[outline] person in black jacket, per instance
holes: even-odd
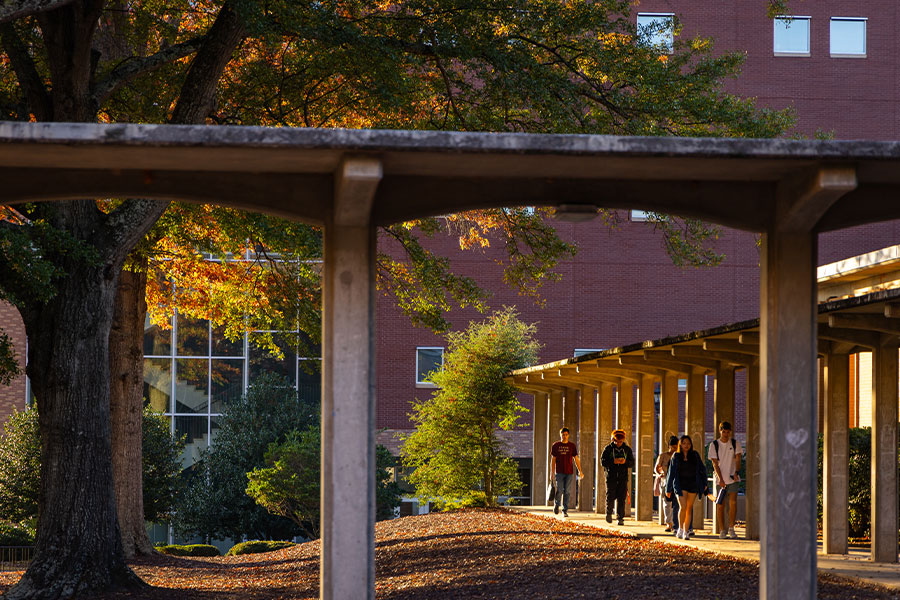
[[[604,449],[601,456],[601,464],[606,471],[606,494],[607,498],[606,521],[611,524],[613,507],[617,503],[617,509],[618,525],[624,525],[625,505],[628,486],[628,471],[634,467],[634,459],[632,450],[625,442],[625,434],[623,430],[618,429],[612,432],[612,441]]]
[[[670,463],[666,488],[667,492],[672,492],[677,497],[679,504],[679,529],[675,536],[688,541],[692,507],[698,495],[705,496],[708,488],[706,468],[703,460],[699,453],[693,449],[692,441],[689,435],[683,435],[680,439],[679,451],[673,455]]]

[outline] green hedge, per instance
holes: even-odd
[[[234,556],[238,555],[271,552],[296,545],[292,542],[284,541],[253,540],[240,543],[233,546],[226,554],[228,556]]]
[[[190,545],[169,545],[157,546],[155,549],[161,553],[174,556],[186,556],[197,557],[220,556],[220,552],[215,546],[204,544],[194,544]]]
[[[34,545],[35,533],[34,529],[25,524],[14,523],[0,520],[0,546],[30,546]]]

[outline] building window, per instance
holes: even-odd
[[[855,58],[866,58],[866,33],[867,19],[858,17],[832,17],[830,23],[830,56],[834,57]]]
[[[637,16],[637,26],[639,39],[641,43],[648,45],[666,53],[672,53],[673,49],[674,35],[674,14],[670,13],[639,13]]]
[[[638,210],[630,210],[630,217],[631,221],[636,222],[643,222],[648,220],[648,211]]]
[[[575,348],[573,354],[574,357],[577,358],[584,355],[599,352],[601,352],[606,349],[591,349]]]
[[[433,372],[441,369],[443,365],[443,347],[417,347],[416,352],[416,385],[423,387],[436,387],[434,383],[428,380],[429,375]]]
[[[810,16],[782,16],[774,19],[774,54],[786,56],[810,56]]]

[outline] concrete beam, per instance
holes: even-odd
[[[739,343],[743,344],[753,345],[760,346],[761,336],[759,332],[743,332],[739,334],[738,339]]]
[[[644,357],[635,355],[624,355],[619,358],[620,364],[627,367],[636,366],[643,366],[653,368],[658,372],[686,374],[690,372],[692,366],[681,363],[674,360],[662,360],[648,359]]]
[[[587,377],[613,377],[622,378],[630,380],[633,384],[639,381],[642,373],[619,365],[610,366],[607,362],[603,368],[592,364],[578,365],[578,374]]]
[[[839,313],[828,315],[828,325],[833,328],[840,328],[870,331],[892,334],[900,334],[900,320],[874,314]]]
[[[753,354],[705,350],[702,346],[690,345],[680,345],[672,347],[672,355],[678,359],[686,360],[695,358],[708,359],[738,365],[746,365],[755,363],[757,359]]]
[[[736,340],[715,338],[704,341],[703,346],[704,350],[711,351],[720,351],[734,353],[746,354],[758,357],[760,353],[759,346],[751,344],[743,344]]]
[[[775,226],[779,232],[808,232],[813,230],[819,221],[837,200],[857,187],[856,172],[854,166],[822,166],[807,176],[781,184],[776,202]]]
[[[900,318],[900,303],[893,302],[885,303],[884,310],[884,316],[890,318]]]
[[[383,173],[381,161],[374,157],[361,156],[357,157],[344,157],[335,175],[335,209],[334,220],[335,224],[349,226],[364,226],[371,222],[371,216],[375,193],[383,177]]]
[[[645,358],[656,361],[662,360],[667,361],[671,361],[681,366],[685,370],[681,372],[689,373],[693,371],[698,367],[704,368],[707,371],[712,371],[716,369],[718,365],[717,361],[711,359],[696,357],[691,357],[675,358],[672,353],[671,349],[667,350],[645,350],[644,353]]]
[[[875,332],[859,329],[839,328],[827,326],[824,324],[818,324],[817,335],[824,340],[853,344],[855,346],[862,346],[870,350],[878,346],[881,341],[879,334]]]

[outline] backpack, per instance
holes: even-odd
[[[718,458],[719,455],[719,444],[718,439],[714,439],[713,442],[716,452]],[[736,440],[733,436],[731,439],[731,444],[734,452],[736,455]]]

